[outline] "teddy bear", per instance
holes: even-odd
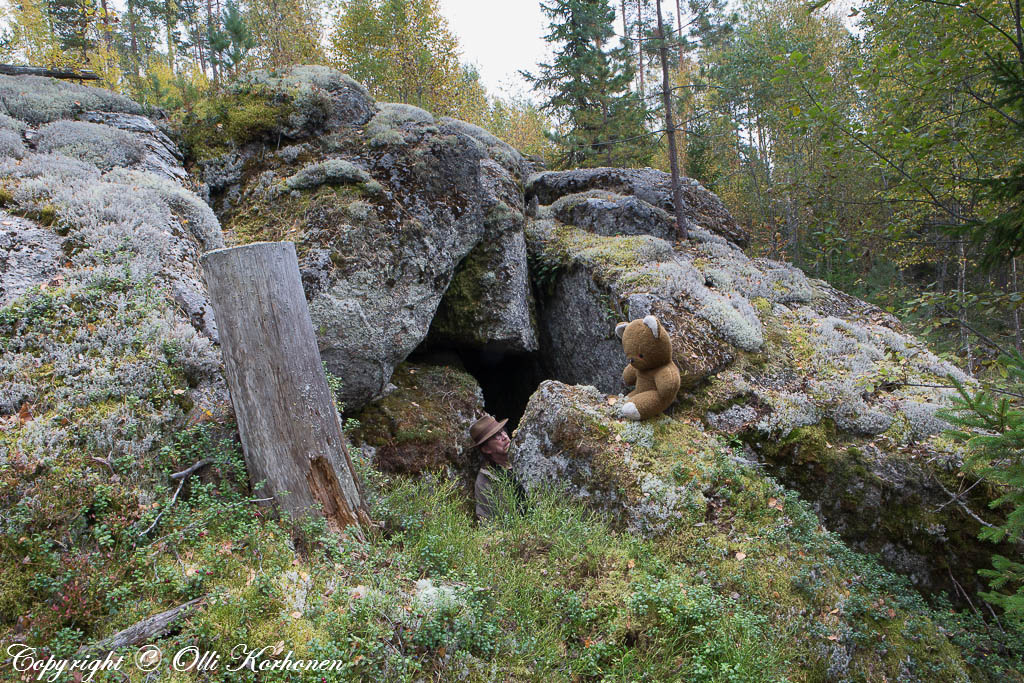
[[[635,389],[627,395],[628,402],[621,406],[620,412],[623,417],[634,420],[644,420],[655,416],[664,411],[674,400],[680,387],[680,373],[672,358],[672,346],[670,336],[654,315],[648,315],[642,319],[619,323],[614,330],[621,340],[624,351],[629,361],[623,372],[623,381],[628,386],[635,385]]]

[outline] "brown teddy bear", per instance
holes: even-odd
[[[623,381],[628,386],[636,385],[636,389],[627,395],[629,401],[620,407],[621,416],[634,420],[644,420],[655,416],[664,411],[674,400],[680,387],[680,373],[672,358],[672,345],[668,332],[652,314],[644,318],[618,324],[614,331],[622,341],[623,349],[630,362],[623,371]]]

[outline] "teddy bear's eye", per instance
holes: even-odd
[[[638,357],[642,359],[643,357],[644,359],[644,355],[642,354],[638,354]]]

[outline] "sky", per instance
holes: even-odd
[[[549,56],[543,37],[547,32],[547,22],[540,10],[539,0],[439,0],[440,8],[462,48],[462,61],[475,64],[488,91],[506,96],[528,93],[528,85],[518,74],[518,70],[536,71],[536,64]]]
[[[530,97],[529,86],[518,74],[519,70],[537,71],[536,65],[551,55],[543,37],[547,32],[547,21],[540,9],[540,0],[438,0],[441,10],[462,48],[462,61],[475,64],[489,93],[505,96],[522,95]],[[833,9],[845,13],[851,6],[859,5],[859,0],[833,0]],[[665,10],[670,15],[675,3],[668,2]],[[616,31],[621,33],[621,24],[616,13]],[[852,22],[847,22],[852,29]]]

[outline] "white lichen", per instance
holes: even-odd
[[[147,152],[144,144],[134,135],[122,130],[101,124],[79,121],[65,121],[61,120],[48,124],[39,130],[36,145],[40,152],[58,153],[96,166],[105,171],[118,167],[131,166],[141,161]]]

